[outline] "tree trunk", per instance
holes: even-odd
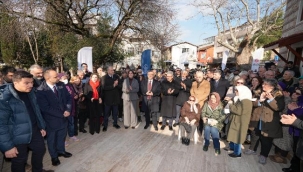
[[[237,65],[239,69],[245,70],[249,70],[251,69],[252,57],[252,52],[253,48],[248,45],[246,45],[242,50],[240,54],[238,54],[236,58],[237,60]]]

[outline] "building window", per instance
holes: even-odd
[[[189,48],[182,48],[182,53],[189,52]]]
[[[134,48],[132,47],[128,47],[128,51],[127,54],[132,56],[133,54],[134,56]]]
[[[223,56],[223,52],[219,52],[218,54],[217,52],[217,58],[222,58]]]
[[[299,23],[303,21],[303,0],[301,0],[299,3],[299,8],[298,12],[297,23]]]

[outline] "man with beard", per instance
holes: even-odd
[[[173,73],[172,71],[168,71],[167,73],[166,80],[163,81],[161,90],[163,95],[162,100],[161,107],[162,123],[161,130],[164,130],[166,126],[166,121],[169,120],[169,130],[173,130],[172,125],[173,120],[176,116],[176,101],[180,88],[178,82],[173,79]]]
[[[12,83],[13,74],[17,71],[16,70],[14,67],[8,66],[6,66],[2,68],[1,72],[3,76],[4,81],[5,85],[7,83]]]
[[[35,88],[39,87],[44,80],[43,77],[43,71],[42,67],[36,64],[32,65],[29,69],[30,74],[32,74],[34,79],[34,86]]]
[[[188,99],[190,95],[190,91],[192,86],[192,81],[186,77],[188,76],[188,71],[182,71],[181,75],[180,88],[181,88],[176,101],[176,115],[175,122],[173,126],[176,127],[179,123],[179,118],[181,114],[181,109],[183,105]]]

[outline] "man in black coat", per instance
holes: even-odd
[[[158,130],[157,123],[157,112],[159,112],[160,97],[161,91],[161,86],[160,82],[154,79],[154,75],[153,71],[149,71],[147,75],[147,79],[141,82],[141,91],[143,98],[143,107],[145,114],[146,124],[144,128],[145,129],[147,129],[149,127],[150,123],[150,117],[152,117],[152,119],[153,125],[156,131]]]
[[[223,100],[230,85],[228,80],[225,79],[221,77],[222,75],[221,71],[219,70],[215,70],[214,73],[213,80],[210,82],[211,86],[211,92],[217,92],[220,96],[221,100]]]
[[[65,137],[66,137],[68,121],[67,118],[70,114],[71,110],[72,102],[73,101],[67,89],[66,90],[65,83],[59,82],[58,75],[56,71],[52,69],[47,69],[44,74],[45,81],[37,88],[37,98],[38,104],[42,113],[42,115],[46,123],[47,139],[49,153],[52,159],[52,165],[56,166],[60,164],[58,156],[62,156],[68,158],[72,156],[72,154],[65,151]]]
[[[103,132],[105,132],[107,131],[108,123],[108,119],[110,115],[111,111],[113,116],[114,121],[113,126],[117,129],[121,128],[120,127],[117,123],[118,113],[118,108],[120,101],[120,90],[122,86],[122,83],[119,83],[119,76],[114,73],[114,70],[112,66],[109,66],[107,70],[107,75],[106,75],[102,77],[103,93],[104,112]]]
[[[188,99],[190,95],[190,90],[192,86],[192,80],[187,78],[188,74],[188,72],[186,71],[182,71],[181,77],[180,88],[181,88],[178,95],[176,102],[176,115],[175,122],[173,126],[176,127],[179,123],[179,118],[181,113],[181,109],[183,105]]]

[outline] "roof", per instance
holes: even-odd
[[[181,43],[174,44],[170,46],[168,47],[170,47],[182,44],[189,44],[193,46],[198,47],[198,46],[188,42],[179,42]]]
[[[273,49],[284,46],[293,44],[299,42],[303,41],[303,32],[295,34],[294,34],[287,37],[279,38],[281,39],[272,42],[263,46],[263,48],[268,49]]]
[[[206,44],[198,46],[198,50],[205,50],[214,46],[214,43],[208,43],[210,44]]]

